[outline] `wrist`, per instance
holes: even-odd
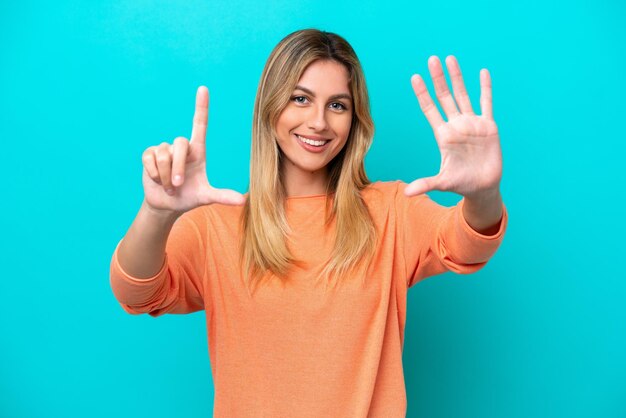
[[[474,202],[477,204],[482,204],[491,202],[496,201],[501,198],[501,195],[499,185],[489,189],[484,189],[474,193],[470,194],[464,195],[465,200]]]
[[[176,219],[182,215],[182,212],[164,209],[158,209],[151,206],[144,200],[140,209],[141,213],[142,211],[146,217],[151,219],[159,223],[166,224],[173,224],[176,220]]]
[[[469,197],[464,195],[463,215],[468,224],[476,231],[485,235],[491,235],[497,232],[503,213],[503,201],[499,189],[496,189]]]

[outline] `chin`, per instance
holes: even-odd
[[[295,164],[296,168],[300,170],[305,171],[312,173],[317,172],[324,170],[327,166],[328,165],[327,163],[323,164]]]

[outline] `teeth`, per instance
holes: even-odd
[[[296,135],[300,140],[308,144],[315,146],[319,146],[323,145],[329,141],[326,140],[318,141],[303,137],[299,135]]]

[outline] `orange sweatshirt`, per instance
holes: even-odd
[[[197,208],[182,215],[173,226],[166,247],[166,260],[161,270],[151,278],[140,280],[125,274],[117,260],[117,247],[111,260],[110,281],[114,295],[124,310],[131,314],[147,313],[155,318],[166,313],[180,314],[203,310],[206,314],[210,360],[215,391],[214,417],[335,417],[405,417],[407,404],[402,359],[408,288],[424,278],[448,271],[465,274],[479,270],[495,252],[502,240],[507,223],[506,208],[498,232],[486,237],[473,230],[462,216],[463,200],[449,208],[435,203],[426,195],[408,198],[403,193],[405,182],[375,182],[361,192],[373,219],[379,238],[375,255],[366,270],[364,281],[352,280],[328,293],[312,282],[331,250],[332,229],[324,229],[324,195],[288,198],[286,204],[287,217],[292,231],[288,247],[295,257],[308,263],[304,268],[295,268],[286,287],[272,281],[258,287],[250,298],[239,271],[239,218],[243,207],[216,204]]]

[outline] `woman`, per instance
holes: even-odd
[[[133,224],[114,252],[111,265],[111,286],[122,307],[131,314],[147,313],[155,317],[167,313],[206,312],[210,357],[215,388],[214,416],[321,417],[401,417],[407,413],[402,361],[407,289],[425,277],[449,271],[466,274],[480,269],[499,247],[508,219],[499,191],[502,166],[498,132],[492,116],[489,72],[481,71],[481,116],[474,115],[456,59],[446,59],[455,97],[449,93],[439,60],[434,56],[428,61],[437,96],[449,121],[444,122],[419,75],[410,79],[421,107],[433,129],[443,158],[439,175],[411,182],[369,182],[362,165],[374,132],[365,81],[359,61],[349,44],[336,34],[307,29],[288,35],[272,51],[259,82],[254,113],[249,194],[212,188],[206,178],[205,139],[208,116],[208,90],[202,87],[198,89],[191,141],[182,138],[147,149],[143,154],[145,199]],[[424,193],[431,190],[453,191],[464,197],[455,207],[447,208],[434,203]]]

